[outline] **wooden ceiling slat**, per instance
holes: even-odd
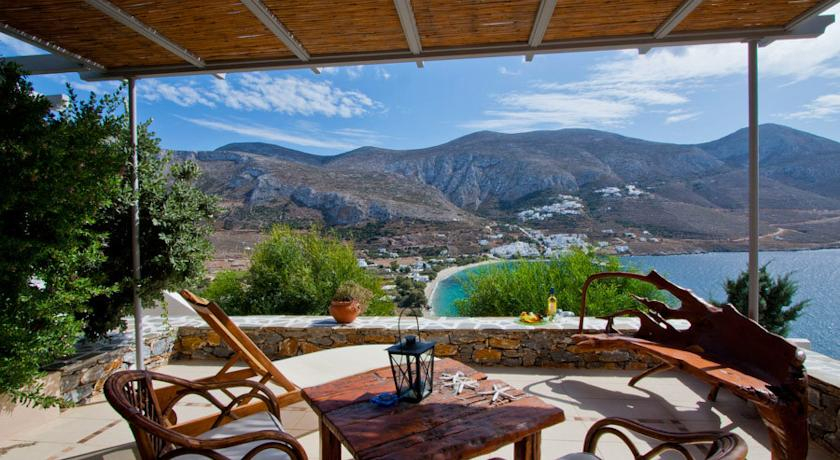
[[[427,48],[527,42],[539,7],[539,0],[413,0],[412,4],[423,47]]]
[[[287,57],[293,55],[245,6],[235,0],[109,0],[117,6],[159,32],[171,40],[207,61]]]
[[[109,68],[132,66],[178,64],[183,61],[151,41],[113,20],[81,0],[28,0],[24,2],[12,0],[0,0],[0,21],[39,38],[51,42]]]
[[[652,34],[660,24],[666,20],[676,8],[680,6],[683,0],[589,0],[585,1],[573,0],[560,0],[556,5],[553,16],[543,41],[598,37],[608,37]]]
[[[286,27],[312,56],[328,54],[381,51],[408,50],[406,42],[393,0],[360,0],[348,1],[314,0],[299,1],[293,0],[264,0],[263,2]]]
[[[681,32],[688,32],[725,29],[758,27],[779,27],[786,26],[791,20],[804,13],[819,3],[819,0],[706,0],[691,13],[674,31]]]

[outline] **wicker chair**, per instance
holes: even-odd
[[[298,441],[282,429],[276,398],[268,388],[260,383],[246,380],[208,383],[197,383],[166,375],[145,371],[120,371],[107,378],[104,389],[106,397],[111,405],[130,425],[142,459],[198,458],[205,459],[275,459],[306,460],[307,456]],[[208,401],[220,411],[211,430],[197,436],[189,436],[170,429],[178,422],[173,407],[187,395],[198,395]],[[155,394],[153,380],[179,387],[177,394],[165,407],[161,407]],[[239,418],[232,413],[232,409],[254,398],[263,402],[269,412],[259,412]],[[221,390],[230,397],[231,401],[225,404],[212,394],[211,390]],[[243,387],[247,392],[235,396],[229,389]]]
[[[604,434],[613,434],[626,444],[635,460],[648,460],[659,456],[665,451],[675,451],[683,455],[685,459],[690,460],[694,458],[685,446],[693,444],[712,444],[703,458],[707,460],[742,460],[746,459],[748,449],[742,438],[735,434],[716,431],[689,433],[680,433],[657,430],[634,421],[621,418],[605,418],[595,423],[587,432],[584,443],[584,452],[565,455],[557,460],[601,460],[595,454],[597,442]],[[626,434],[618,427],[663,442],[646,453],[642,454]]]

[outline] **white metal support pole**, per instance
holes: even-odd
[[[755,321],[759,321],[759,263],[758,259],[759,243],[759,143],[758,120],[758,94],[757,57],[758,41],[749,41],[748,46],[748,73],[749,113],[749,258],[749,289],[748,293],[749,317]]]
[[[144,367],[143,345],[144,347],[142,318],[143,318],[142,306],[139,294],[140,282],[140,259],[139,236],[139,175],[136,96],[136,83],[134,78],[128,78],[128,98],[130,142],[132,165],[131,171],[132,177],[131,237],[132,264],[133,296],[136,356],[135,368],[141,371]]]

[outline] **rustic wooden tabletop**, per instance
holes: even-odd
[[[504,390],[512,399],[501,395],[493,402],[494,384],[496,389],[508,386],[499,380],[489,380],[486,375],[452,359],[443,359],[435,362],[435,378],[433,393],[418,404],[402,402],[392,407],[381,407],[369,401],[379,393],[395,391],[391,368],[378,369],[303,390],[303,396],[320,418],[322,460],[340,459],[341,443],[357,459],[468,458],[492,452],[507,444],[515,443],[515,458],[520,459],[540,459],[540,430],[565,420],[563,411],[517,389]],[[466,388],[456,395],[451,386],[443,386],[442,374],[452,375],[459,372],[478,382],[478,388]]]

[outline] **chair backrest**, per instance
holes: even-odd
[[[180,292],[181,296],[191,305],[196,312],[220,337],[255,373],[261,376],[268,376],[273,381],[288,391],[293,391],[298,388],[282,374],[273,363],[245,332],[240,329],[215,302],[200,297],[185,289]]]
[[[150,376],[146,371],[129,370],[116,372],[107,379],[104,388],[106,398],[114,409],[128,422],[135,438],[138,449],[142,458],[158,458],[174,448],[173,444],[159,435],[168,430],[168,425],[161,413],[161,408],[155,395]]]

